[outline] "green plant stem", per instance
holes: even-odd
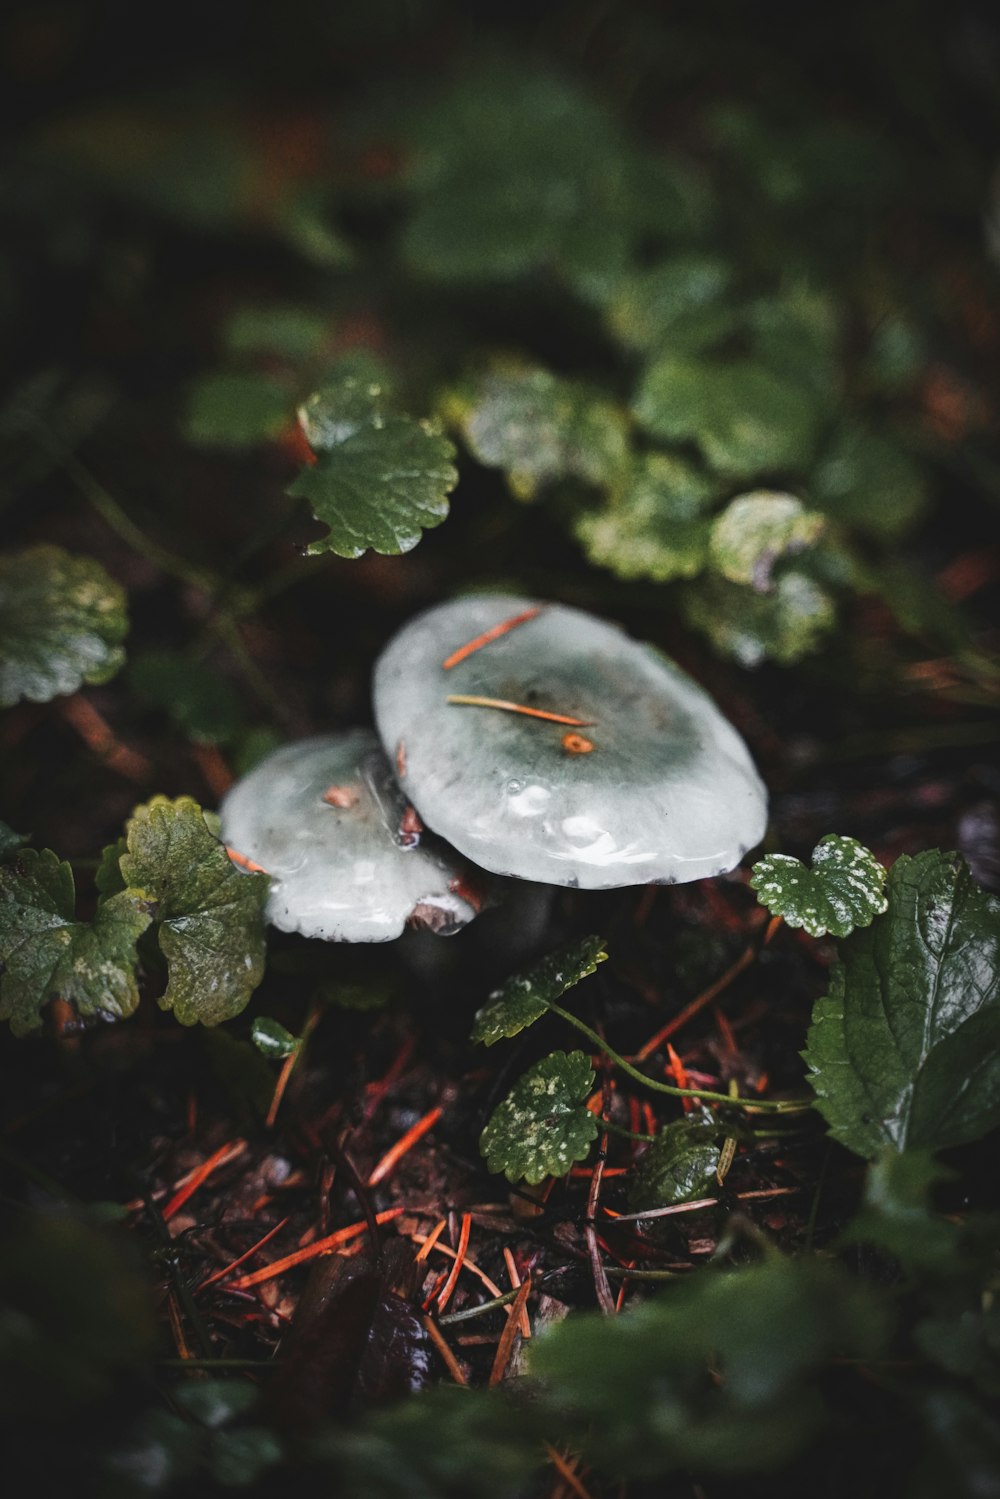
[[[600,1123],[601,1129],[613,1133],[618,1136],[643,1143],[650,1143],[655,1139],[655,1135],[633,1131],[610,1120],[600,1115]]]
[[[442,1315],[438,1320],[440,1326],[464,1322],[483,1315],[495,1309],[501,1308],[513,1302],[519,1293],[520,1288],[516,1288],[487,1302],[449,1314]]]
[[[637,1069],[618,1053],[592,1028],[556,1003],[549,1003],[548,1009],[565,1020],[595,1045],[601,1053],[635,1080],[653,1090],[673,1097],[698,1099],[738,1106],[748,1110],[787,1113],[801,1111],[812,1107],[812,1100],[803,1099],[781,1100],[749,1100],[700,1088],[685,1088],[666,1084],[650,1078]]]

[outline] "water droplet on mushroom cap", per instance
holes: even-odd
[[[356,730],[341,734],[320,736],[284,746],[266,758],[229,791],[220,809],[222,840],[240,856],[270,873],[272,886],[266,913],[273,926],[307,936],[352,942],[389,940],[399,936],[407,923],[427,926],[444,935],[459,929],[478,913],[466,894],[470,887],[468,866],[436,837],[418,838],[408,804],[372,731]]]
[[[391,746],[406,738],[406,789],[425,824],[486,870],[525,879],[593,889],[646,883],[688,881],[729,871],[764,836],[767,796],[744,742],[704,691],[675,664],[615,626],[576,609],[549,604],[446,669],[442,666],[462,645],[531,610],[533,602],[516,596],[463,597],[418,616],[393,638],[377,664],[374,681],[375,718],[384,744]],[[580,754],[577,733],[590,748]],[[567,722],[577,727],[568,745]]]

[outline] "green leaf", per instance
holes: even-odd
[[[774,566],[781,558],[798,553],[813,545],[823,531],[824,519],[818,513],[809,511],[794,496],[766,491],[757,491],[734,498],[716,519],[712,527],[709,545],[709,563],[729,581],[748,585],[760,593],[770,593],[774,587]]]
[[[292,383],[265,372],[224,370],[210,372],[200,377],[191,388],[184,429],[187,440],[199,446],[211,446],[236,450],[252,448],[278,437],[293,422],[296,395]]]
[[[839,426],[812,469],[810,482],[811,496],[817,506],[838,522],[888,540],[908,530],[927,508],[928,483],[922,470],[897,443],[879,436],[858,423],[844,422]]]
[[[532,1024],[565,992],[596,971],[598,965],[607,959],[603,937],[591,936],[549,955],[526,974],[513,976],[491,995],[488,1002],[476,1014],[471,1040],[490,1046],[502,1039],[510,1038]]]
[[[607,311],[611,329],[623,344],[645,351],[668,346],[675,353],[694,354],[730,331],[733,321],[733,309],[720,305],[734,278],[731,263],[715,255],[689,254],[668,259],[649,269],[629,276],[621,283]]]
[[[241,1012],[264,973],[265,951],[262,910],[270,887],[266,875],[240,873],[207,827],[200,806],[188,796],[173,801],[159,795],[134,811],[126,829],[128,851],[120,859],[121,874],[129,886],[143,889],[156,904],[159,944],[168,964],[168,984],[159,1006],[172,1010],[180,1023],[214,1025]]]
[[[4,822],[0,820],[0,860],[5,860],[10,858],[18,852],[28,840],[28,836],[17,833]]]
[[[792,1261],[772,1252],[761,1263],[731,1271],[695,1270],[661,1294],[613,1319],[578,1313],[532,1342],[529,1371],[540,1379],[568,1440],[581,1442],[589,1459],[617,1477],[661,1477],[673,1467],[698,1472],[741,1473],[774,1467],[801,1447],[823,1420],[816,1382],[833,1354],[870,1358],[883,1341],[882,1309],[871,1293],[853,1283],[839,1267],[803,1257]]]
[[[0,557],[0,706],[9,706],[23,698],[36,702],[47,702],[56,696],[76,692],[83,683],[100,684],[112,677],[125,661],[121,643],[128,629],[125,592],[96,561],[45,544]]]
[[[632,1211],[645,1211],[703,1198],[718,1187],[716,1175],[720,1152],[718,1143],[721,1133],[717,1123],[691,1116],[676,1120],[663,1127],[645,1150],[629,1182],[629,1206]]]
[[[420,540],[423,530],[437,526],[448,515],[448,495],[457,482],[453,445],[433,424],[398,415],[386,415],[381,407],[381,388],[347,377],[315,394],[299,414],[309,441],[321,449],[315,465],[303,469],[287,493],[309,500],[316,518],[329,528],[328,534],[308,545],[309,554],[333,553],[354,559],[370,548],[382,554],[395,555],[411,550]]]
[[[801,470],[811,459],[817,440],[821,411],[815,396],[799,383],[783,379],[762,364],[748,360],[713,361],[669,355],[653,362],[645,372],[635,399],[635,414],[640,424],[656,438],[668,441],[695,440],[709,465],[723,474],[746,478],[762,474]]]
[[[223,333],[223,343],[229,353],[236,356],[277,355],[294,362],[304,361],[316,356],[331,339],[331,317],[313,308],[284,303],[240,307],[230,315]]]
[[[493,1113],[480,1138],[480,1150],[491,1172],[503,1172],[511,1183],[522,1180],[535,1185],[549,1175],[564,1176],[574,1162],[584,1157],[598,1132],[597,1119],[582,1105],[592,1087],[594,1074],[589,1058],[579,1051],[571,1053],[556,1052],[532,1065]]]
[[[997,1240],[997,1215],[970,1215],[960,1222],[932,1209],[931,1192],[951,1175],[928,1150],[911,1149],[901,1153],[887,1147],[868,1165],[862,1206],[843,1234],[844,1242],[870,1244],[893,1256],[913,1283],[925,1288],[941,1286],[952,1280],[972,1290],[975,1297],[980,1281],[989,1276]]]
[[[870,929],[854,932],[841,949],[841,963],[832,971],[830,992],[816,1004],[805,1054],[820,1109],[836,1138],[859,1155],[874,1156],[884,1147],[941,1149],[976,1139],[1000,1121],[1000,903],[977,886],[962,859],[933,850],[914,857],[901,856],[891,868],[886,887],[888,910]]]
[[[128,673],[129,682],[141,703],[163,710],[185,734],[196,742],[214,744],[227,743],[235,739],[244,727],[246,718],[241,697],[230,681],[206,664],[170,650],[145,651],[130,659]]]
[[[857,927],[869,927],[875,916],[885,911],[888,902],[883,890],[887,871],[862,844],[853,838],[830,834],[822,838],[813,850],[811,871],[791,855],[779,854],[768,855],[754,865],[750,885],[757,892],[759,902],[790,926],[803,928],[814,938],[830,933],[842,939]]]
[[[687,459],[670,454],[656,452],[640,456],[633,463],[627,480],[600,510],[586,512],[577,518],[574,531],[592,563],[610,568],[621,579],[649,578],[660,583],[700,573],[707,557],[712,524],[709,513],[719,486]]]
[[[253,1043],[264,1056],[270,1059],[279,1060],[287,1058],[297,1050],[300,1044],[299,1039],[273,1018],[259,1015],[253,1021],[251,1035]]]
[[[835,622],[835,607],[829,594],[809,576],[792,567],[779,576],[771,592],[762,593],[711,574],[685,587],[680,599],[682,610],[689,623],[704,633],[721,653],[732,656],[746,667],[756,667],[766,660],[789,666],[816,649]]]
[[[81,1017],[114,1020],[132,1014],[138,1003],[136,941],[152,920],[143,891],[120,892],[102,904],[91,923],[75,919],[75,890],[71,868],[50,851],[24,850],[10,863],[0,867],[0,1018],[9,1019],[13,1033],[21,1036],[41,1026],[43,1008],[56,996],[69,1002]]]
[[[540,368],[507,371],[496,371],[484,377],[458,412],[463,435],[471,453],[483,464],[505,470],[512,492],[521,499],[531,499],[542,486],[568,476],[599,487],[612,484],[624,474],[627,457],[627,428],[622,410],[583,384],[560,378]]]

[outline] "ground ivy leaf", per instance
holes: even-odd
[[[733,310],[720,304],[734,277],[730,262],[710,254],[688,254],[674,257],[629,276],[619,285],[608,309],[608,321],[613,332],[626,346],[646,350],[669,346],[673,352],[693,353],[712,343],[732,328]]]
[[[223,371],[205,373],[191,388],[185,425],[185,437],[194,444],[239,450],[253,447],[278,437],[294,418],[295,392],[291,382],[262,371]]]
[[[565,992],[596,971],[597,966],[607,958],[604,938],[590,936],[546,957],[526,974],[513,976],[491,994],[487,1004],[477,1012],[472,1032],[472,1040],[489,1046],[502,1039],[512,1037],[532,1024]]]
[[[805,1055],[819,1107],[836,1138],[859,1155],[873,1156],[884,1146],[941,1149],[978,1138],[1000,1121],[1000,902],[979,888],[959,856],[932,850],[914,857],[900,856],[887,877],[888,910],[872,928],[855,931],[841,948],[841,961],[831,973],[830,991],[815,1007]]]
[[[308,500],[317,519],[328,527],[328,534],[310,544],[307,550],[314,555],[330,551],[354,559],[370,549],[385,555],[403,554],[417,545],[424,530],[439,525],[448,515],[448,496],[457,482],[453,445],[433,424],[398,415],[386,415],[370,401],[366,412],[360,395],[345,404],[343,422],[339,425],[333,408],[312,415],[312,430],[317,432],[322,416],[325,445],[315,464],[302,470],[287,492]]]
[[[692,462],[672,454],[653,452],[635,459],[628,477],[601,510],[584,512],[576,521],[575,532],[590,560],[625,579],[647,578],[660,582],[695,576],[705,565],[712,525],[710,511],[719,486]]]
[[[141,888],[156,902],[159,943],[168,964],[168,986],[159,1003],[182,1023],[214,1025],[241,1012],[263,975],[265,957],[262,910],[270,883],[264,875],[239,873],[206,825],[200,806],[188,796],[172,801],[160,795],[135,810],[126,828],[127,851],[119,858],[121,873],[128,886]]]
[[[792,566],[779,575],[771,592],[762,593],[710,573],[692,585],[685,585],[679,602],[690,625],[702,631],[719,651],[732,657],[747,667],[756,667],[766,660],[789,666],[816,649],[823,636],[832,628],[836,617],[835,606],[829,593],[809,576]]]
[[[735,497],[713,522],[709,544],[709,561],[714,568],[730,581],[748,585],[759,593],[770,593],[774,587],[774,566],[781,558],[801,552],[815,543],[824,528],[824,516],[805,508],[801,501],[791,495],[766,491],[757,491]]]
[[[135,943],[151,921],[148,901],[140,890],[119,893],[101,905],[91,923],[75,919],[75,890],[71,868],[50,851],[23,850],[12,862],[0,868],[0,1018],[9,1019],[14,1034],[23,1035],[41,1026],[44,1006],[57,996],[72,1004],[79,1016],[118,1019],[131,1014],[138,1004]]]
[[[579,1051],[568,1054],[560,1051],[543,1058],[522,1076],[506,1099],[495,1110],[480,1137],[480,1150],[491,1172],[503,1172],[511,1183],[522,1180],[535,1185],[549,1175],[564,1176],[576,1160],[583,1159],[599,1130],[596,1118],[583,1104],[591,1088],[594,1075],[590,1059]]]
[[[9,706],[23,698],[37,703],[77,691],[83,683],[103,683],[116,673],[125,660],[121,642],[128,630],[125,591],[91,558],[74,555],[54,546],[42,545],[0,557],[0,706]]]
[[[544,485],[569,476],[599,487],[609,486],[623,477],[627,462],[627,428],[623,411],[582,383],[561,378],[541,368],[495,371],[483,377],[467,400],[455,402],[464,437],[473,455],[486,466],[504,469],[513,492],[520,498],[529,499]]]
[[[819,431],[821,406],[815,395],[800,383],[783,379],[761,363],[750,360],[716,360],[678,357],[672,354],[654,361],[646,370],[635,399],[635,414],[640,424],[655,437],[667,441],[694,440],[710,466],[722,474],[744,477],[804,468],[812,456]]]
[[[811,870],[795,857],[779,853],[767,856],[754,864],[750,884],[757,893],[759,902],[789,925],[803,928],[814,938],[830,933],[842,939],[857,927],[866,927],[888,907],[884,889],[886,870],[863,845],[853,838],[830,834],[822,838],[813,850]]]
[[[629,1206],[632,1211],[645,1211],[701,1198],[718,1188],[716,1173],[720,1156],[719,1141],[722,1133],[717,1123],[693,1117],[683,1117],[661,1128],[642,1156],[629,1182]]]

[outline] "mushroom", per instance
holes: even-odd
[[[422,836],[422,824],[395,781],[374,733],[361,729],[288,744],[268,756],[230,790],[220,808],[222,838],[237,865],[271,875],[272,885],[266,912],[269,921],[283,931],[347,942],[386,941],[399,936],[405,925],[425,927],[448,936],[477,915],[481,902],[462,859],[436,839]]]
[[[591,889],[692,880],[729,871],[762,838],[766,823],[767,796],[745,744],[701,687],[665,656],[627,636],[621,628],[574,608],[509,596],[473,595],[432,608],[401,629],[377,662],[374,680],[375,717],[384,746],[423,822],[479,866],[496,873],[558,885]]]

